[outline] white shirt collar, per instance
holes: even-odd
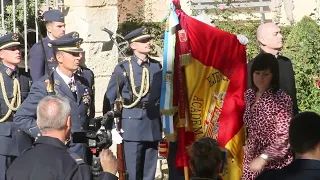
[[[73,81],[74,81],[74,76],[71,77],[71,78],[67,76],[60,71],[58,67],[56,69],[57,74],[60,75],[64,82],[65,82],[68,86],[70,82]]]

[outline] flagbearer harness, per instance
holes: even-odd
[[[128,84],[128,88],[129,92],[131,95],[131,100],[130,98],[131,104],[127,105],[123,105],[124,108],[131,108],[135,107],[148,92],[150,87],[150,79],[149,70],[145,67],[143,65],[142,74],[142,78],[141,87],[138,94],[137,90],[136,92],[136,87],[134,79],[133,67],[131,62],[130,59],[132,58],[127,58],[124,60],[128,61],[129,65],[129,72],[127,72],[123,65],[124,64],[120,64],[121,69],[123,70],[123,74]],[[133,99],[133,94],[136,97],[134,98]],[[130,92],[131,89],[131,94]]]
[[[19,82],[17,78],[13,78],[13,97],[10,103],[6,92],[3,76],[1,72],[0,74],[0,83],[2,94],[3,92],[3,97],[7,106],[8,106],[8,110],[6,114],[3,118],[0,119],[0,123],[4,122],[9,118],[13,111],[17,111],[18,108],[21,104],[21,93],[20,86]]]

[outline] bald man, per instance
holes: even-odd
[[[296,94],[296,89],[294,75],[293,67],[290,59],[280,55],[279,54],[283,46],[283,37],[280,31],[280,29],[276,24],[272,23],[267,23],[259,26],[257,30],[257,38],[261,51],[260,53],[269,53],[275,55],[277,59],[279,64],[280,84],[280,88],[288,94],[292,98],[293,106],[294,115],[298,114],[299,109],[298,108]],[[253,60],[248,63],[248,84],[250,88],[252,86],[250,73]]]

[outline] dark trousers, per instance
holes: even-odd
[[[169,145],[169,152],[167,161],[168,165],[169,173],[169,180],[184,180],[184,172],[177,169],[176,166],[175,162],[177,150],[177,142],[170,142]]]
[[[158,141],[154,142],[140,142],[128,141],[124,141],[124,149],[126,165],[128,172],[129,176],[129,180],[154,180],[155,178],[155,174],[157,165],[158,153],[158,147],[159,143]]]
[[[5,180],[6,172],[8,168],[13,161],[16,157],[17,156],[6,156],[0,155],[0,180]]]

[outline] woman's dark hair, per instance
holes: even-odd
[[[279,67],[278,62],[275,56],[271,54],[267,53],[261,53],[253,59],[253,63],[252,65],[250,74],[251,78],[251,86],[256,92],[258,89],[254,83],[253,78],[253,73],[256,71],[261,71],[265,70],[270,69],[270,70],[272,74],[272,78],[271,82],[270,87],[271,88],[273,93],[276,93],[279,89],[280,84],[279,81]]]
[[[218,176],[222,159],[222,152],[217,141],[209,137],[203,137],[194,142],[190,147],[188,147],[189,162],[194,172],[194,175],[199,178],[214,178]]]

